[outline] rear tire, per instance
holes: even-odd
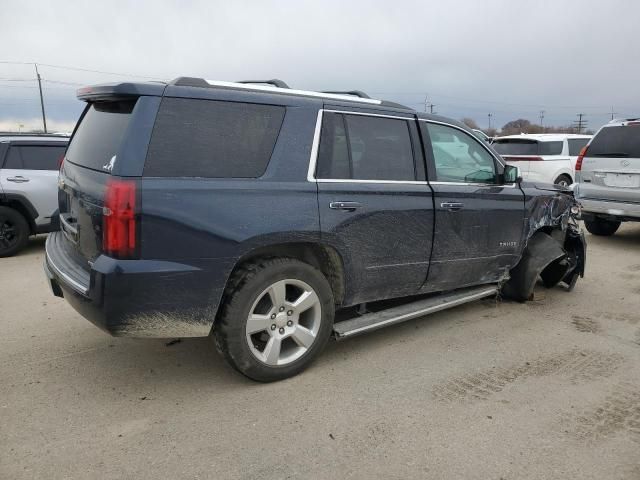
[[[262,382],[277,381],[296,375],[308,367],[324,348],[332,332],[335,309],[331,287],[322,273],[314,267],[298,260],[287,258],[273,258],[244,265],[235,272],[229,282],[213,333],[217,347],[231,366],[249,378]]]
[[[618,229],[621,223],[620,221],[616,221],[600,219],[597,218],[593,220],[584,220],[585,227],[591,234],[601,236],[610,236],[614,234]]]
[[[0,206],[0,257],[6,257],[13,256],[25,247],[28,241],[30,232],[28,222],[20,212],[8,207]]]
[[[570,186],[573,182],[571,178],[567,175],[565,174],[561,174],[554,182],[554,184],[559,185],[566,187]]]

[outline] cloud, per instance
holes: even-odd
[[[49,2],[45,1],[11,2],[11,20],[0,31],[0,44],[11,45],[9,60],[32,61],[168,79],[183,75],[225,80],[280,77],[294,87],[314,89],[356,88],[421,109],[427,95],[440,113],[458,118],[467,115],[485,124],[490,111],[498,125],[517,117],[535,118],[544,109],[546,123],[569,124],[577,113],[585,113],[592,127],[607,120],[612,105],[618,114],[640,113],[640,94],[634,80],[640,77],[636,36],[640,3],[617,0],[605,2],[565,0],[535,2],[452,0],[446,2],[404,1],[189,1]],[[47,82],[50,115],[70,120],[76,119],[83,105],[73,98],[73,86]],[[0,112],[9,99],[26,99],[23,105],[10,105],[10,116],[0,113],[0,118],[14,118],[38,108],[36,90],[5,89],[0,81]],[[112,75],[77,72],[42,66],[43,79],[80,84],[128,79]],[[33,77],[33,68],[0,65],[0,76],[21,75]]]

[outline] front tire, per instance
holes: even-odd
[[[217,348],[234,368],[251,379],[263,382],[277,381],[296,375],[308,367],[324,348],[332,332],[335,309],[331,287],[322,273],[310,265],[295,259],[285,258],[275,258],[248,264],[238,269],[230,279],[214,330],[214,335]]]
[[[0,257],[6,257],[13,256],[25,247],[28,241],[29,233],[29,225],[27,221],[21,213],[9,207],[0,206]]]
[[[591,234],[601,236],[611,236],[617,231],[621,224],[621,221],[616,221],[600,219],[597,218],[593,220],[584,220],[585,227]]]

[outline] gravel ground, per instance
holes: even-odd
[[[523,479],[527,478],[640,479],[640,224],[627,224],[613,238],[588,237],[588,276],[572,291],[538,289],[536,301],[522,304],[484,300],[339,343],[332,342],[319,360],[306,373],[280,383],[264,385],[251,382],[228,368],[206,339],[187,339],[168,346],[164,340],[113,339],[80,317],[65,302],[50,295],[41,269],[44,240],[37,237],[23,255],[0,260],[0,432],[0,479],[226,478],[346,478]]]

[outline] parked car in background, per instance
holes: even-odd
[[[517,171],[461,123],[354,92],[317,92],[292,90],[279,80],[236,83],[182,77],[168,84],[152,82],[102,85],[80,89],[78,97],[88,103],[69,145],[60,174],[60,231],[48,236],[44,267],[54,294],[65,298],[83,316],[113,335],[157,337],[213,336],[220,352],[235,369],[258,381],[280,380],[300,372],[320,353],[330,336],[348,337],[499,293],[526,302],[540,276],[548,287],[564,283],[570,290],[584,270],[585,246],[575,216],[578,212],[573,195],[561,188],[520,183]]]
[[[568,186],[575,182],[575,165],[581,148],[585,146],[592,137],[588,135],[568,134],[522,134],[495,138],[492,144],[493,148],[498,152],[507,163],[518,166],[524,179],[529,181],[550,183]]]
[[[601,128],[590,142],[582,151],[577,162],[577,184],[574,190],[576,197],[582,205],[583,210],[582,217],[588,232],[597,235],[613,235],[624,221],[640,221],[640,117],[623,120],[614,120]]]
[[[0,134],[0,258],[13,255],[20,251],[26,244],[30,235],[49,232],[57,229],[58,191],[57,183],[59,167],[68,143],[68,137],[57,134],[48,135],[12,134]]]

